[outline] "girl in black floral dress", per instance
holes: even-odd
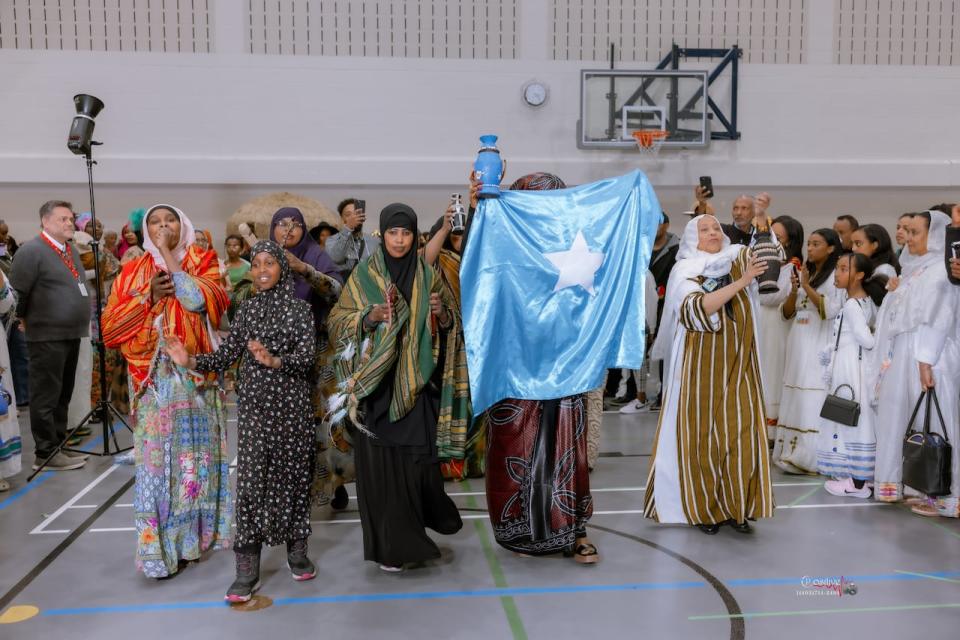
[[[177,364],[199,371],[223,371],[241,357],[238,384],[238,426],[239,430],[236,517],[236,578],[224,598],[230,602],[246,602],[259,587],[260,545],[287,544],[287,563],[295,581],[314,579],[317,569],[307,557],[307,539],[311,532],[309,517],[309,491],[313,473],[315,437],[311,399],[315,346],[314,320],[309,304],[295,297],[290,266],[282,248],[272,241],[260,241],[252,248],[250,276],[259,292],[240,306],[227,339],[214,354],[190,356],[180,342],[168,341],[168,353]]]

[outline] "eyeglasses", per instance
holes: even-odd
[[[299,228],[303,228],[302,224],[298,222],[290,220],[283,220],[278,222],[276,226],[279,229],[283,231],[288,231]]]

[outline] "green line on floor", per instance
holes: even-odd
[[[788,506],[794,506],[802,502],[817,492],[818,492],[822,485],[821,483],[816,483],[815,487],[793,501]]]
[[[489,532],[486,525],[486,520],[476,518],[473,522],[496,587],[501,588],[509,588],[501,567],[496,556],[496,552],[490,540]],[[527,640],[527,635],[513,596],[501,596],[500,601],[509,624],[514,640]],[[466,496],[467,507],[473,509],[479,508],[475,496]],[[463,480],[460,485],[468,492],[473,491],[468,480]]]
[[[940,576],[898,570],[894,570],[895,573],[914,576],[958,584],[960,584],[960,580],[953,579]]]
[[[948,534],[960,540],[960,533],[958,533],[938,522],[939,517],[924,517],[920,516],[919,520],[936,527]],[[912,513],[910,507],[902,503],[896,505],[903,510]]]
[[[737,618],[752,619],[750,618],[779,617],[847,613],[861,613],[884,612],[954,608],[960,608],[960,603],[947,603],[943,604],[924,604],[878,607],[823,609],[792,611],[770,612],[750,612],[739,614],[719,614],[687,617],[689,621],[698,621]]]

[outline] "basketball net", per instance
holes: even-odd
[[[648,155],[657,155],[668,135],[667,131],[656,129],[647,129],[632,132],[632,135],[636,141],[639,150]]]

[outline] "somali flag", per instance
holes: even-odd
[[[504,191],[499,198],[483,199],[473,219],[460,271],[464,328],[473,407],[478,414],[504,398],[548,400],[585,392],[601,387],[607,368],[640,369],[643,360],[645,340],[645,279],[662,210],[650,182],[641,171],[572,188],[549,191]]]

